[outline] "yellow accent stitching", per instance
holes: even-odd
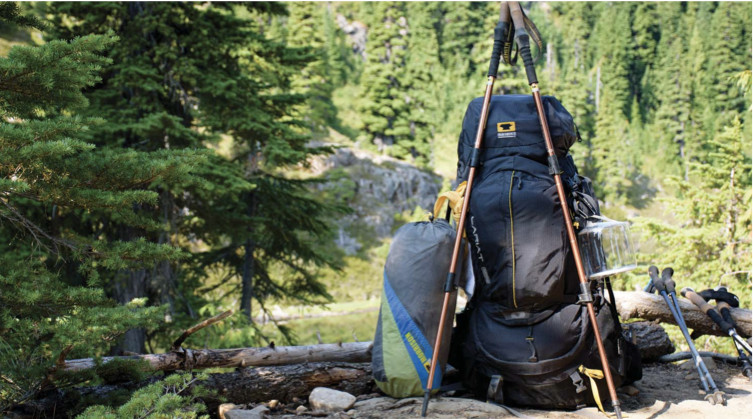
[[[516,299],[515,280],[515,258],[514,235],[513,210],[512,203],[512,194],[515,171],[513,169],[511,177],[508,199],[508,204],[510,215],[511,232],[511,236],[512,262],[512,288],[514,308],[518,308]]]

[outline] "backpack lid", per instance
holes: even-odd
[[[487,125],[484,134],[481,156],[481,164],[501,157],[520,156],[546,164],[547,151],[533,97],[529,95],[496,95],[491,98]],[[559,158],[565,156],[572,145],[580,137],[572,116],[554,96],[543,96],[542,101],[556,154]],[[459,167],[458,176],[466,170],[474,144],[484,99],[480,97],[471,101],[466,111],[458,147]]]

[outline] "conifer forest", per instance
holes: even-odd
[[[455,185],[458,137],[467,103],[483,94],[499,2],[121,2],[1,2],[0,7],[0,355],[0,412],[50,389],[96,382],[101,376],[53,374],[56,360],[165,352],[184,329],[230,309],[234,315],[189,337],[187,347],[220,348],[368,341],[373,337],[386,257],[392,234],[403,223],[424,219],[429,208],[409,193],[393,207],[365,196],[385,179],[405,180],[404,169],[431,184],[429,202]],[[592,179],[605,216],[630,222],[638,269],[612,279],[616,289],[633,291],[645,287],[647,266],[673,267],[678,285],[703,289],[723,285],[740,297],[741,307],[751,308],[751,125],[752,10],[750,2],[522,2],[544,39],[536,62],[542,94],[556,96],[574,117],[583,140],[570,150],[581,173]],[[494,94],[530,94],[523,67],[501,64]],[[115,406],[88,407],[83,399],[78,413],[104,418],[118,408],[139,409],[138,398],[159,397],[158,389],[127,396]],[[733,354],[734,346],[719,337],[696,338],[696,346]],[[158,408],[201,411],[202,406],[192,397],[178,397]],[[363,166],[331,163],[346,152]],[[170,378],[177,389],[190,379],[177,375]]]

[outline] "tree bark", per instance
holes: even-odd
[[[186,370],[209,368],[225,368],[255,366],[272,366],[311,362],[367,362],[371,360],[372,342],[357,342],[355,343],[328,344],[305,346],[247,348],[213,350],[209,349],[197,350],[183,349],[162,354],[155,354],[119,357],[104,357],[101,362],[106,363],[114,359],[146,360],[153,371],[163,371]],[[67,371],[79,371],[89,369],[96,365],[93,358],[66,361],[60,370]]]
[[[326,387],[358,395],[372,392],[374,384],[372,376],[370,363],[307,363],[272,367],[248,368],[229,373],[212,374],[208,380],[197,384],[217,390],[217,395],[232,403],[239,404],[263,402],[275,399],[285,403],[297,398],[305,399],[315,387]],[[219,399],[214,400],[205,400],[210,410],[214,410],[212,404],[219,404]]]
[[[637,345],[640,353],[642,361],[655,361],[664,355],[673,353],[675,348],[666,332],[659,324],[645,321],[627,324],[633,336],[633,343]]]
[[[646,292],[623,292],[617,291],[615,295],[616,303],[619,314],[622,319],[628,319],[639,318],[647,320],[657,320],[668,323],[677,324],[664,300],[660,295],[650,294]],[[680,296],[677,301],[681,309],[683,317],[689,329],[693,329],[694,333],[721,336],[727,336],[726,332],[721,330],[709,317],[696,306]],[[737,325],[737,333],[746,338],[751,337],[751,310],[736,308],[732,308],[731,313]]]
[[[139,269],[135,270],[124,270],[119,273],[116,278],[112,290],[114,299],[122,305],[129,303],[132,299],[137,298],[145,297],[147,292],[147,273],[145,269]],[[113,354],[126,352],[139,353],[146,353],[146,336],[145,329],[141,328],[135,328],[127,331],[119,342],[111,351]]]

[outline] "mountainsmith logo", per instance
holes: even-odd
[[[418,357],[420,361],[428,372],[430,369],[430,361],[425,355],[421,349],[418,343],[409,331],[405,334],[405,338]]]
[[[516,127],[515,122],[511,121],[512,122],[503,122],[497,123],[497,133],[498,131],[497,138],[509,138],[516,137]]]

